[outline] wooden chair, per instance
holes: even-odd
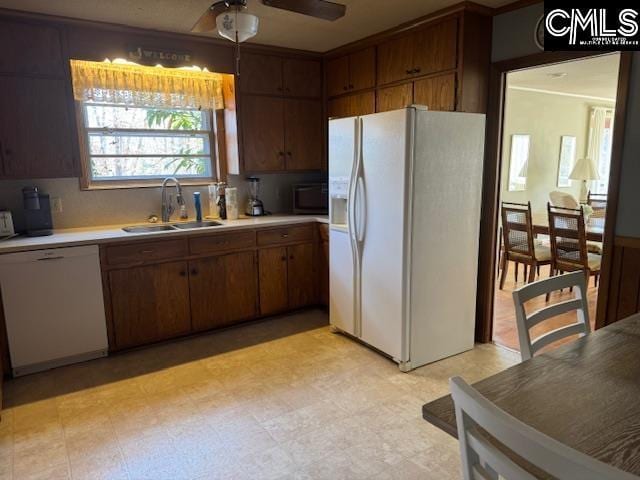
[[[600,227],[604,227],[607,203],[607,194],[593,194],[589,191],[587,204],[592,207],[593,211],[590,217],[590,224],[595,225]],[[587,248],[589,252],[596,253],[602,255],[603,249],[602,242],[587,241]]]
[[[588,195],[587,204],[591,206],[594,210],[594,212],[598,210],[602,211],[606,210],[607,204],[607,194],[593,194],[589,191]]]
[[[569,447],[523,423],[499,408],[459,377],[452,377],[450,381],[451,394],[454,401],[464,480],[534,480],[538,478],[524,469],[504,452],[511,451],[518,457],[548,476],[560,480],[630,480],[639,478],[631,474],[617,469]]]
[[[589,252],[587,248],[586,231],[583,209],[571,209],[554,207],[548,202],[549,229],[551,244],[551,275],[579,270],[584,271],[587,278],[594,275],[596,287],[599,279],[601,264],[601,255]]]
[[[549,265],[552,261],[549,247],[540,244],[536,244],[533,232],[531,209],[530,203],[524,204],[507,202],[503,202],[501,211],[502,221],[502,228],[504,251],[501,256],[501,275],[499,289],[503,289],[508,269],[509,261],[516,261],[516,267],[520,263],[530,267],[527,282],[534,281],[537,269],[541,265]]]
[[[512,292],[516,313],[516,318],[520,347],[521,356],[523,361],[530,359],[540,349],[558,340],[577,334],[581,337],[590,333],[589,314],[588,309],[586,280],[584,274],[578,271],[538,281],[522,287]],[[526,302],[540,295],[548,295],[552,292],[562,290],[566,288],[572,289],[575,295],[573,299],[564,301],[545,307],[527,315],[524,306]],[[578,322],[555,329],[532,340],[529,332],[532,327],[552,318],[576,310]]]

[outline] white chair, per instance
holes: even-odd
[[[612,467],[567,446],[523,423],[500,409],[459,377],[452,377],[450,381],[451,393],[454,401],[464,480],[498,480],[498,478],[509,480],[536,480],[536,477],[528,472],[497,448],[495,440],[530,464],[559,480],[638,480],[636,476]],[[491,443],[480,429],[493,437]]]
[[[579,205],[575,198],[571,195],[567,193],[559,191],[552,191],[549,195],[549,199],[552,205],[556,207],[566,208],[573,209],[578,209]]]
[[[586,276],[582,270],[538,281],[522,287],[512,292],[516,313],[516,318],[522,361],[530,359],[540,349],[558,340],[577,334],[581,337],[590,333],[589,317],[586,293]],[[566,288],[573,290],[575,298],[544,307],[528,315],[525,313],[524,303],[531,299],[541,295],[547,295],[547,300],[552,292],[562,290]],[[558,328],[531,340],[530,329],[534,326],[549,319],[571,311],[576,311],[578,322]]]

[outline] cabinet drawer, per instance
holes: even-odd
[[[236,232],[232,233],[197,237],[189,239],[189,247],[191,254],[201,254],[223,252],[232,250],[245,249],[255,246],[255,231],[250,231]]]
[[[106,247],[106,260],[109,265],[138,264],[152,261],[172,258],[183,257],[187,255],[187,244],[185,239],[132,244],[119,246],[110,246]]]
[[[286,244],[313,240],[313,225],[309,224],[309,225],[285,227],[281,228],[258,231],[257,236],[258,246]]]

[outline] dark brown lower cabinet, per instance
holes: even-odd
[[[249,251],[193,260],[189,262],[189,283],[190,289],[192,325],[194,330],[199,331],[225,326],[255,317],[257,313],[258,296],[257,281],[256,255],[254,251]]]
[[[259,250],[259,279],[260,301],[260,313],[263,315],[280,312],[286,310],[288,306],[287,267],[287,247],[273,247]]]
[[[187,261],[174,262],[116,270],[109,272],[109,281],[115,342],[118,349],[145,344],[189,333],[191,329],[188,269]]]
[[[316,287],[314,261],[314,247],[312,242],[297,245],[267,248],[259,250],[260,314],[265,315],[303,307],[316,303]]]
[[[312,243],[303,244],[287,247],[288,255],[287,275],[289,308],[294,309],[313,304],[316,299],[314,257],[314,247]]]

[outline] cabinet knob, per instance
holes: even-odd
[[[413,70],[409,69],[408,69],[404,72],[407,74],[412,74],[413,72]]]
[[[192,269],[190,273],[192,274],[190,275],[194,275],[194,276],[198,274],[198,270],[196,269]]]
[[[414,72],[415,73],[419,73],[421,72],[421,68],[419,67],[415,69]]]
[[[294,256],[292,255],[290,255],[289,259],[292,260],[294,259]]]
[[[284,152],[280,151],[279,153],[278,151],[278,156],[284,156]]]
[[[281,237],[282,238],[288,238],[289,235],[285,233],[286,234],[282,234]]]
[[[292,156],[292,154],[289,150],[287,153],[288,156]]]
[[[281,259],[281,261],[286,261],[286,256],[282,256]]]
[[[351,83],[349,86],[349,89],[353,89],[354,87]]]
[[[281,91],[284,89],[281,87],[277,87],[277,91]]]
[[[181,271],[180,273],[179,271],[179,274],[181,277],[185,277],[186,276],[186,272],[185,271]]]
[[[348,86],[344,86],[343,89],[343,90],[347,91],[345,90],[348,90]]]

